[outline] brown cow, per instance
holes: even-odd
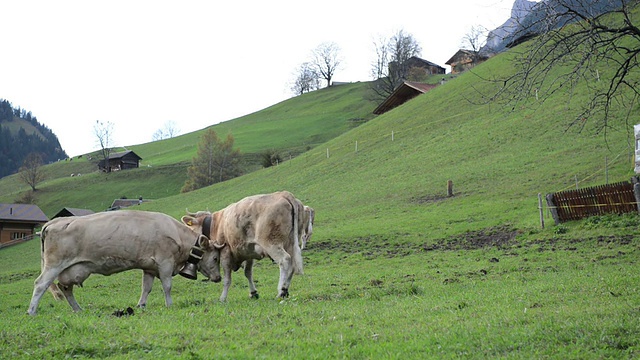
[[[40,299],[49,287],[57,298],[61,291],[75,312],[81,310],[73,295],[73,285],[82,286],[84,280],[94,273],[109,275],[131,269],[143,269],[142,292],[138,306],[145,306],[148,294],[151,290],[154,277],[159,277],[164,291],[166,307],[172,305],[171,292],[172,276],[176,275],[189,258],[192,246],[198,244],[206,254],[214,249],[206,236],[196,232],[170,216],[161,213],[137,211],[114,211],[75,217],[56,218],[43,226],[41,237],[42,245],[42,272],[35,282],[33,294],[28,311],[29,315],[35,315]],[[209,269],[205,271],[210,279],[215,280],[214,271],[218,271],[218,282],[220,278],[219,269]],[[57,288],[53,282],[58,279]]]
[[[219,301],[225,301],[231,284],[231,273],[238,270],[244,261],[244,272],[249,284],[250,297],[259,298],[252,276],[253,261],[268,256],[280,266],[280,277],[278,285],[278,297],[287,297],[290,284],[294,273],[303,274],[303,263],[301,254],[300,235],[305,227],[301,223],[305,206],[288,191],[247,197],[212,214],[207,211],[186,214],[181,220],[197,232],[203,232],[203,223],[210,222],[211,241],[216,249],[204,255],[201,261],[200,271],[214,280],[221,264],[224,271],[223,291]],[[217,272],[207,273],[212,269],[218,269]]]

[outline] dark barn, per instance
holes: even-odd
[[[139,161],[143,159],[132,151],[124,151],[126,152],[114,153],[109,155],[108,163],[109,167],[105,166],[106,162],[103,158],[98,164],[99,171],[107,172],[123,170],[137,168],[139,167]]]

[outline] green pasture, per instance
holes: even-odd
[[[374,238],[332,246],[326,242],[312,242],[305,254],[305,275],[294,276],[290,298],[281,301],[275,298],[278,269],[268,261],[260,261],[254,271],[261,299],[249,299],[247,286],[242,271],[236,272],[227,303],[218,303],[221,285],[175,277],[173,287],[174,307],[165,309],[161,287],[157,280],[146,309],[134,308],[139,296],[141,271],[132,271],[107,277],[95,275],[74,291],[83,311],[75,314],[65,301],[57,302],[47,292],[41,302],[37,317],[25,315],[38,265],[38,239],[0,251],[0,287],[4,295],[0,311],[5,326],[0,332],[0,343],[4,356],[12,358],[303,358],[319,359],[324,358],[546,358],[569,359],[632,358],[638,355],[638,334],[640,330],[640,268],[638,261],[640,245],[635,235],[580,239],[555,235],[545,240],[525,236],[491,246],[475,246],[470,239],[448,238],[444,247],[419,242],[405,246]],[[116,317],[113,312],[134,307],[133,316]],[[638,219],[628,219],[635,223],[626,230],[637,229]],[[617,219],[604,219],[602,223],[615,224]]]

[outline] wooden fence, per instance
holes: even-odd
[[[553,193],[546,196],[547,204],[550,209],[555,222],[557,224],[571,220],[576,220],[592,216],[614,213],[619,214],[639,211],[638,204],[634,190],[634,184],[630,182],[620,182],[612,184],[574,190],[565,191]]]

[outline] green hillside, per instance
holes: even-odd
[[[141,168],[120,173],[102,174],[97,171],[97,154],[91,154],[45,166],[48,180],[37,187],[36,202],[48,216],[52,216],[64,207],[86,208],[101,212],[109,207],[113,200],[121,197],[157,199],[178,194],[186,179],[186,169],[194,155],[204,129],[165,140],[127,147],[142,157]],[[235,139],[235,146],[240,149],[245,160],[245,167],[248,172],[260,168],[259,154],[268,150],[277,150],[285,161],[372,118],[376,104],[366,99],[368,87],[365,83],[343,85],[308,93],[277,104],[258,112],[212,126],[221,137],[231,132]],[[13,202],[29,189],[18,181],[18,176],[14,175],[0,179],[0,202]]]
[[[318,211],[318,241],[354,239],[381,236],[393,241],[418,240],[424,241],[466,231],[475,230],[506,224],[521,229],[539,229],[537,195],[573,188],[577,177],[580,187],[602,184],[629,179],[633,174],[633,145],[631,129],[623,122],[608,131],[606,141],[603,134],[566,129],[570,119],[566,99],[559,97],[547,100],[543,107],[512,111],[495,104],[475,105],[467,99],[479,100],[479,91],[490,91],[489,84],[482,84],[477,75],[484,76],[509,69],[510,55],[504,54],[410,102],[365,124],[321,145],[281,166],[262,170],[234,180],[186,194],[159,200],[143,207],[180,216],[185,210],[218,209],[247,195],[285,189],[290,190]],[[453,181],[455,197],[445,198],[447,180]],[[614,118],[620,121],[628,110],[620,108]]]

